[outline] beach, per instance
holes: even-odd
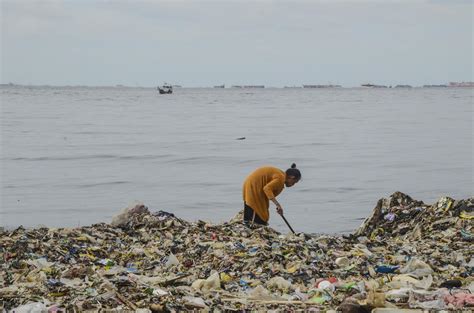
[[[459,201],[445,196],[431,206],[402,193],[398,192],[378,201],[372,213],[353,234],[342,236],[297,234],[282,234],[269,227],[246,224],[238,217],[221,225],[202,221],[191,223],[164,211],[152,212],[142,203],[126,209],[115,216],[111,222],[76,228],[51,228],[25,229],[21,227],[12,231],[2,231],[0,238],[0,255],[3,261],[1,297],[3,309],[18,312],[106,311],[175,312],[194,310],[205,312],[213,311],[294,310],[358,312],[392,312],[396,309],[435,310],[458,310],[474,308],[474,259],[472,245],[474,238],[474,198]]]

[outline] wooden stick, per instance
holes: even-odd
[[[133,303],[128,300],[122,295],[117,291],[115,291],[115,294],[118,299],[129,307],[133,309],[133,310],[137,310],[138,307]]]
[[[98,273],[100,277],[108,283],[109,283],[115,293],[116,298],[123,303],[134,310],[136,310],[138,307],[133,303],[128,300],[122,295],[119,293],[115,285],[106,277],[100,273]]]
[[[167,286],[175,282],[176,281],[186,277],[191,276],[191,273],[187,273],[177,277],[160,282],[158,284],[163,286]]]
[[[295,232],[286,219],[282,213],[281,216],[285,222],[292,232],[293,234],[297,234]]]
[[[297,300],[289,301],[291,300],[267,300],[247,299],[223,298],[220,300],[230,302],[240,302],[244,301],[249,302],[255,302],[261,304],[287,304],[312,305],[316,305],[320,306],[320,304],[314,302],[306,301],[305,302]]]

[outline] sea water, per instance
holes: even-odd
[[[242,208],[242,184],[246,176],[259,166],[272,165],[285,171],[294,161],[302,173],[303,179],[293,187],[285,189],[278,198],[284,209],[285,216],[295,230],[314,233],[339,233],[352,231],[370,214],[378,199],[399,190],[427,203],[432,203],[445,194],[459,199],[474,195],[473,172],[473,88],[457,88],[368,89],[360,88],[308,89],[295,88],[235,89],[176,88],[172,95],[159,95],[154,88],[100,87],[40,87],[2,86],[1,91],[1,192],[0,225],[6,227],[47,225],[53,227],[80,226],[109,221],[118,211],[137,201],[142,202],[152,210],[164,210],[190,221],[203,220],[217,223],[228,220]],[[271,205],[270,226],[287,233],[287,227]]]

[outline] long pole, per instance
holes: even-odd
[[[282,213],[281,216],[285,222],[292,232],[293,234],[297,234],[295,232],[286,219]]]

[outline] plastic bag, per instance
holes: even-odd
[[[12,312],[19,313],[46,313],[48,312],[47,308],[44,303],[39,302],[35,302],[33,303],[29,303],[18,307],[13,309]]]

